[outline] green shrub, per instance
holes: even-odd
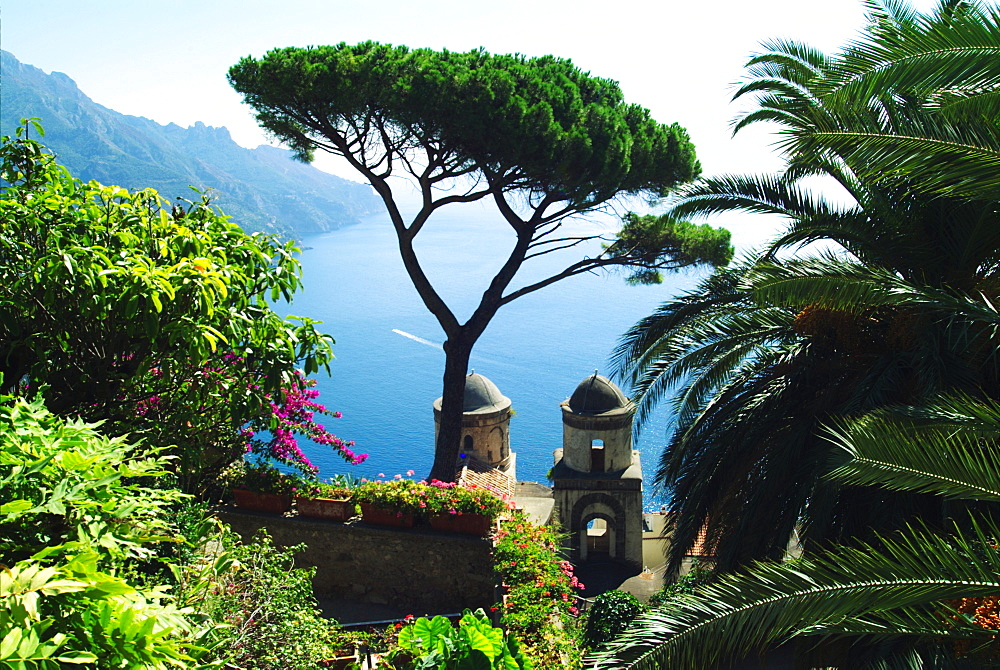
[[[165,470],[167,459],[160,457],[137,458],[138,446],[97,433],[93,424],[61,419],[49,413],[41,402],[0,395],[0,543],[0,601],[0,668],[59,668],[71,663],[100,668],[201,668],[196,658],[204,652],[199,642],[206,631],[173,604],[163,584],[152,580],[132,580],[134,566],[152,559],[159,542],[180,540],[166,512],[188,498],[175,490],[150,486]]]
[[[231,665],[248,670],[303,670],[316,668],[323,661],[337,655],[340,634],[335,623],[323,618],[313,594],[311,582],[315,569],[294,568],[294,555],[304,547],[277,548],[263,529],[250,543],[240,544],[232,533],[223,532],[219,556],[227,556],[225,562],[214,561],[221,567],[207,582],[207,590],[193,589],[187,594],[190,599],[204,598],[197,606],[215,625],[212,631],[213,655]]]
[[[457,627],[453,627],[447,618],[440,616],[429,619],[421,617],[398,632],[397,650],[393,651],[394,667],[410,670],[430,669],[453,670],[530,670],[531,665],[520,652],[514,638],[504,634],[503,630],[493,627],[489,619],[481,609],[474,613],[466,609]]]
[[[632,594],[618,590],[613,590],[604,593],[597,597],[589,613],[584,635],[585,642],[590,648],[594,648],[613,639],[625,630],[633,619],[646,608]]]
[[[680,577],[674,582],[665,586],[652,595],[648,602],[650,608],[660,607],[670,602],[670,600],[679,595],[692,593],[700,585],[708,582],[714,574],[710,569],[695,567],[688,573]]]

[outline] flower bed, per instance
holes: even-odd
[[[444,531],[483,537],[489,533],[491,526],[491,519],[487,516],[479,514],[435,514],[428,519],[432,529]]]
[[[371,503],[361,503],[362,517],[364,522],[374,525],[408,529],[414,527],[416,516],[411,513],[407,513],[385,509]]]
[[[309,482],[306,488],[296,496],[296,507],[300,516],[311,518],[317,518],[343,522],[348,520],[356,514],[356,506],[353,498],[354,490],[360,481],[349,475],[340,474],[331,479]]]
[[[435,517],[459,517],[463,516],[478,517],[472,524],[477,534],[484,534],[493,520],[512,505],[490,490],[476,486],[465,487],[438,481],[427,483],[398,478],[393,480],[366,482],[354,491],[353,500],[398,515],[412,515],[427,519]],[[485,517],[486,529],[479,529]],[[454,524],[447,524],[450,530],[455,530]]]
[[[292,496],[288,494],[276,493],[264,493],[243,489],[233,489],[233,495],[236,506],[242,509],[278,514],[282,514],[290,509],[292,502]]]

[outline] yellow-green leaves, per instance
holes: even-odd
[[[97,433],[95,424],[60,419],[47,411],[40,400],[30,401],[0,395],[0,500],[4,499],[0,527],[0,668],[60,668],[78,663],[98,667],[184,668],[197,666],[184,650],[195,646],[187,640],[191,626],[168,599],[163,587],[136,587],[123,578],[122,566],[133,559],[147,559],[155,542],[177,539],[164,511],[184,498],[177,490],[144,486],[147,479],[165,474],[166,457],[140,457],[135,446]]]
[[[34,142],[7,138],[0,147],[0,172],[13,178],[0,191],[0,373],[9,385],[23,380],[34,388],[49,383],[48,401],[58,412],[96,419],[110,418],[129,383],[153,367],[199,366],[225,346],[254,349],[265,380],[280,379],[306,361],[311,370],[326,366],[332,356],[330,338],[317,331],[315,322],[293,326],[271,309],[271,302],[288,301],[302,284],[295,246],[261,235],[246,235],[206,200],[172,205],[150,189],[134,191],[75,180]],[[291,341],[306,343],[303,347],[288,346]]]

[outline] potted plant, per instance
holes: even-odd
[[[367,647],[373,634],[354,631],[338,630],[332,645],[336,650],[335,655],[320,662],[319,667],[335,670],[348,670],[361,667],[360,648]]]
[[[295,498],[296,507],[300,516],[338,521],[346,521],[355,515],[355,504],[352,497],[358,482],[348,475],[337,475],[329,480],[320,480],[309,484],[306,489],[298,493]]]
[[[298,475],[280,472],[273,464],[271,463],[246,464],[237,479],[232,491],[236,505],[243,509],[280,514],[288,511],[291,507],[293,495],[307,486],[307,481]]]
[[[371,524],[405,528],[411,528],[414,524],[416,516],[426,507],[427,486],[405,479],[388,481],[372,481],[364,483],[354,491],[354,499],[361,505],[363,521]]]
[[[488,533],[494,519],[511,506],[497,492],[475,485],[461,486],[456,484],[432,480],[428,486],[430,490],[426,498],[430,526],[435,529],[474,535],[483,536]]]

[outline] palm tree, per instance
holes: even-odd
[[[1000,577],[999,525],[987,514],[959,510],[956,503],[955,518],[941,531],[918,522],[880,539],[877,546],[838,547],[789,563],[758,563],[741,574],[730,574],[637,619],[625,634],[586,660],[590,669],[706,668],[780,645],[796,649],[801,659],[811,657],[812,667],[892,668],[997,667]],[[851,459],[829,476],[841,483],[938,494],[956,501],[1000,501],[1000,455],[994,447],[1000,438],[1000,403],[956,396],[902,412],[880,412],[838,424],[825,435]],[[990,327],[1000,324],[994,313]]]
[[[614,355],[618,375],[632,382],[639,408],[639,425],[671,390],[678,422],[662,457],[656,480],[669,492],[676,523],[669,560],[675,570],[705,524],[720,569],[730,570],[755,558],[779,558],[800,521],[808,547],[853,538],[873,540],[871,528],[897,528],[914,515],[941,520],[942,506],[929,495],[893,495],[824,481],[832,451],[817,430],[836,416],[855,416],[892,403],[916,403],[949,389],[1000,397],[994,345],[970,322],[922,300],[906,301],[917,293],[938,295],[943,306],[956,295],[997,295],[1000,230],[995,199],[963,199],[920,176],[875,171],[867,161],[879,155],[864,143],[924,128],[929,141],[976,126],[975,111],[988,109],[987,74],[970,75],[975,90],[929,66],[925,80],[916,79],[906,58],[938,63],[944,40],[963,60],[967,42],[982,48],[981,23],[1000,25],[995,16],[967,3],[944,2],[931,17],[917,16],[898,4],[873,4],[866,34],[835,59],[793,42],[775,42],[748,66],[752,78],[736,95],[757,95],[758,108],[737,122],[737,129],[759,121],[778,121],[786,171],[776,176],[727,176],[704,180],[685,190],[670,214],[677,217],[732,211],[778,214],[790,221],[785,233],[761,253],[704,281],[695,291],[665,305],[628,331]],[[800,178],[820,174],[837,181],[853,196],[854,205],[839,208],[801,188]],[[821,239],[839,244],[839,252],[788,259],[787,250]],[[944,110],[939,101],[960,94],[981,99]],[[883,77],[880,65],[907,73],[899,79]],[[850,144],[830,139],[851,136]],[[970,151],[970,166],[981,155]],[[887,65],[878,55],[897,59]]]

